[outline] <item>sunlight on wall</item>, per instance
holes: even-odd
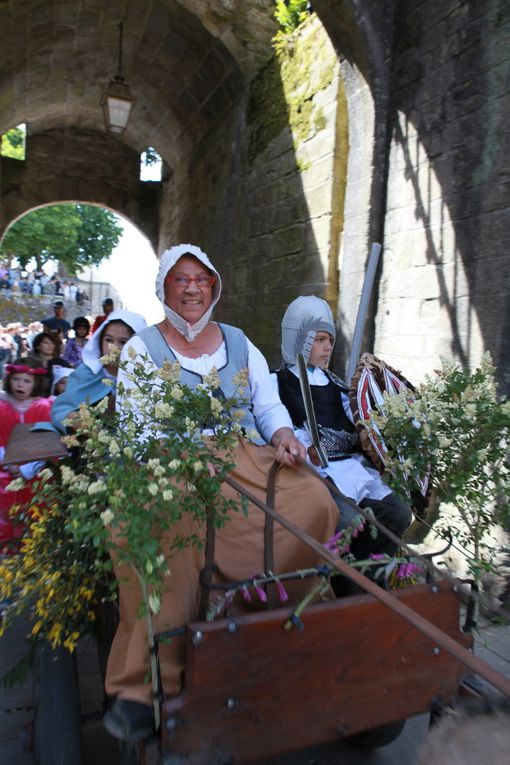
[[[478,365],[484,350],[483,336],[470,291],[470,286],[456,239],[455,230],[441,186],[414,128],[402,115],[391,148],[383,258],[383,269],[380,286],[376,330],[375,352],[389,364],[400,369],[414,382],[420,382],[425,374],[437,368],[442,357],[456,361],[467,367]]]
[[[160,303],[155,294],[155,280],[159,263],[154,251],[147,238],[140,233],[138,229],[125,219],[119,217],[119,222],[124,229],[124,233],[118,245],[113,251],[109,259],[92,271],[98,280],[108,282],[116,289],[120,296],[124,308],[142,314],[150,324],[163,319],[163,311]]]

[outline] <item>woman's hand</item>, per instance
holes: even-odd
[[[272,435],[271,443],[276,450],[276,460],[281,464],[290,468],[295,468],[299,466],[300,462],[306,460],[306,449],[302,443],[296,438],[293,431],[289,428],[281,428]]]

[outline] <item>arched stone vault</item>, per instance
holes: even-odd
[[[0,51],[0,131],[26,120],[33,135],[57,127],[69,126],[87,130],[104,130],[99,105],[102,93],[117,70],[119,21],[123,21],[123,74],[138,100],[122,140],[140,153],[149,144],[168,160],[177,152],[184,151],[226,111],[242,89],[244,80],[270,53],[269,42],[274,29],[269,2],[255,3],[185,0],[139,0],[102,2],[67,0],[8,0],[0,3],[0,24],[2,39]]]
[[[275,30],[272,0],[0,0],[0,133],[24,121],[28,126],[28,156],[24,167],[0,160],[0,237],[12,220],[41,204],[69,200],[104,204],[131,219],[159,250],[174,241],[200,241],[226,271],[224,304],[227,318],[254,320],[254,340],[263,324],[274,347],[281,313],[272,296],[285,301],[302,290],[332,295],[339,285],[338,321],[348,349],[370,241],[383,239],[385,258],[377,302],[377,327],[374,335],[374,307],[364,347],[378,346],[398,366],[395,347],[402,356],[426,356],[430,366],[441,353],[472,365],[485,347],[493,352],[505,390],[510,387],[510,307],[506,261],[500,245],[508,236],[508,119],[507,54],[510,37],[510,16],[506,0],[481,0],[476,5],[457,0],[314,0],[312,5],[338,54],[349,116],[348,157],[341,231],[332,231],[321,188],[315,189],[315,219],[303,188],[304,166],[315,163],[313,155],[298,159],[294,134],[285,126],[255,166],[249,158],[250,126],[246,108],[252,83],[272,55],[270,42]],[[105,133],[100,106],[101,95],[117,69],[118,21],[124,22],[123,73],[137,100],[126,131],[117,139]],[[150,144],[165,159],[165,180],[156,187],[138,182],[138,155]],[[319,155],[325,133],[319,128],[306,139]],[[337,258],[338,284],[331,290],[332,258]],[[283,292],[278,285],[290,274],[293,279]],[[422,284],[416,300],[413,279]],[[449,271],[464,274],[449,281]],[[256,292],[267,290],[262,304]]]
[[[131,148],[132,178],[124,184],[123,193],[132,197],[139,170],[133,157],[150,145],[156,149],[170,168],[200,140],[203,135],[218,123],[243,91],[245,80],[271,52],[269,42],[274,30],[271,2],[250,3],[194,0],[139,0],[102,2],[67,0],[0,0],[0,133],[22,122],[27,122],[30,146],[47,142],[57,136],[68,146],[89,145],[89,157],[95,147],[102,160],[106,151],[118,192],[126,172],[114,173]],[[105,137],[100,101],[103,92],[117,70],[119,20],[124,23],[122,72],[137,100],[129,124],[120,141]],[[83,161],[71,151],[64,157],[55,145],[52,178],[80,177],[78,192],[92,194],[91,201],[101,202],[109,196],[106,177],[96,183],[95,163],[87,170]],[[14,217],[52,196],[45,183],[37,184],[30,193],[27,186],[14,203],[11,173],[4,168],[8,186],[0,210],[0,234]],[[55,199],[77,198],[67,183],[63,194],[55,189]],[[27,157],[33,168],[40,154],[36,149]],[[117,197],[118,211],[127,214],[126,203]],[[154,224],[144,231],[154,242]],[[135,192],[134,197],[147,197],[146,190]],[[48,168],[45,159],[41,171],[43,179]],[[78,162],[72,171],[73,158]]]
[[[136,152],[112,135],[104,132],[71,128],[54,128],[30,137],[30,161],[24,162],[4,159],[2,165],[2,197],[3,217],[6,227],[35,206],[47,204],[77,201],[88,201],[102,206],[122,215],[133,222],[148,238],[154,248],[158,247],[158,216],[160,189],[158,183],[141,183],[138,178],[140,158]]]

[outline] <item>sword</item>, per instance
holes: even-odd
[[[304,404],[307,419],[305,423],[305,427],[311,439],[318,456],[322,468],[327,467],[329,463],[326,453],[321,444],[313,404],[305,360],[302,353],[298,353],[297,358],[300,386]]]
[[[350,355],[346,375],[346,382],[349,387],[352,382],[352,378],[354,374],[360,353],[362,339],[369,303],[381,250],[381,244],[377,243],[373,243],[369,257],[366,274],[362,290],[353,336]]]

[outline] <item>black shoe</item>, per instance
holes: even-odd
[[[117,699],[103,717],[103,724],[108,732],[114,737],[123,741],[130,743],[136,743],[152,735],[155,731],[155,725],[154,712],[152,707],[142,703],[124,699]]]

